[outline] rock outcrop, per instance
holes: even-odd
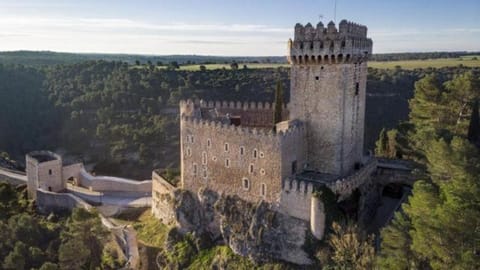
[[[268,262],[274,260],[282,260],[302,265],[313,263],[303,248],[309,227],[307,222],[275,211],[270,204],[263,202],[253,204],[245,201],[235,196],[221,196],[210,190],[203,189],[196,194],[183,190],[175,194],[174,210],[177,220],[177,227],[181,233],[192,232],[199,234],[208,234],[214,239],[221,238],[237,254],[248,257],[255,262]]]

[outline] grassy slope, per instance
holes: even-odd
[[[161,223],[158,219],[154,218],[149,210],[146,210],[142,213],[131,213],[123,214],[115,219],[116,223],[121,224],[132,224],[136,231],[138,239],[143,250],[140,250],[142,263],[141,269],[156,269],[156,265],[155,261],[157,253],[163,249],[169,228]],[[191,262],[187,269],[212,269],[212,265],[223,266],[227,269],[233,269],[284,270],[295,269],[293,266],[282,263],[275,263],[260,265],[255,265],[247,258],[234,254],[230,248],[226,246],[215,246],[215,247],[201,251],[193,257]]]

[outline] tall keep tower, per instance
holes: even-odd
[[[367,60],[372,51],[372,40],[367,37],[367,27],[342,20],[338,30],[332,21],[326,27],[320,22],[315,29],[310,23],[304,26],[298,23],[295,27],[295,33],[294,40],[289,40],[289,52],[288,59],[291,66],[291,90],[290,117],[299,119],[305,122],[307,126],[307,153],[308,167],[326,173],[341,175],[348,174],[361,164],[363,155],[365,106],[367,71]]]

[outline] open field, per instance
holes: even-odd
[[[381,69],[393,69],[399,66],[403,69],[407,69],[410,70],[418,68],[434,68],[451,67],[461,65],[472,67],[480,67],[480,56],[467,56],[459,58],[447,58],[423,60],[388,61],[370,61],[368,64],[369,67]],[[288,67],[288,64],[272,63],[246,63],[245,65],[249,68],[253,69],[258,68],[267,68]],[[218,69],[230,69],[230,64],[208,64],[204,66],[209,70]],[[182,65],[179,70],[187,70],[191,71],[200,70],[200,65],[196,64],[197,65]],[[244,64],[239,64],[239,69],[242,69]]]

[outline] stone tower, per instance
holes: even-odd
[[[30,199],[36,199],[36,189],[42,189],[46,191],[58,192],[62,191],[66,188],[66,184],[62,176],[62,157],[50,151],[35,151],[26,155],[26,162],[27,184],[28,195]]]
[[[363,153],[364,124],[367,70],[367,60],[372,51],[372,40],[367,37],[367,27],[342,20],[338,30],[332,21],[326,27],[320,22],[315,29],[310,23],[305,26],[297,23],[295,30],[294,40],[289,40],[289,50],[288,59],[291,66],[291,90],[290,117],[299,119],[305,122],[307,126],[307,152],[308,168],[317,170],[321,172],[345,176],[361,165]]]

